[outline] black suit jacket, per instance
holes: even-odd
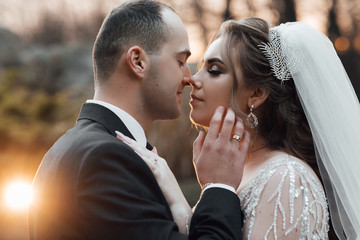
[[[134,138],[119,118],[110,110],[97,104],[85,103],[82,108],[76,125],[57,141],[45,156],[37,172],[33,185],[36,196],[36,200],[29,210],[29,229],[30,239],[38,240],[75,239],[112,239],[137,240],[152,239],[156,240],[165,239],[188,239],[185,235],[179,233],[166,200],[152,172],[138,155],[126,145],[116,138],[115,129],[128,136]],[[242,219],[239,200],[237,196],[229,191],[218,188],[206,190],[197,207],[192,219],[189,239],[240,239],[241,233]]]

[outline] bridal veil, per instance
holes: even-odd
[[[283,24],[270,29],[269,37],[271,43],[262,45],[262,49],[268,58],[275,74],[281,81],[285,81],[292,77],[312,132],[318,163],[328,200],[333,227],[340,239],[360,239],[360,112],[359,101],[343,66],[330,40],[323,34],[304,23],[295,22]]]

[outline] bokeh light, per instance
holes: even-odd
[[[350,42],[349,42],[348,38],[344,37],[340,37],[336,39],[334,44],[337,51],[342,52],[344,52],[348,50],[350,46]]]
[[[357,35],[359,36],[355,37],[354,41],[353,39],[353,43],[354,49],[358,52],[360,52],[360,35]]]
[[[14,210],[22,210],[27,209],[27,208],[32,201],[33,199],[33,193],[31,188],[31,184],[27,182],[19,180],[12,182],[7,185],[4,190],[4,201],[7,207]]]

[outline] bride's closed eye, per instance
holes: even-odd
[[[208,70],[207,70],[209,74],[214,75],[218,75],[222,73],[221,69],[216,65],[212,65],[209,69],[208,67]]]

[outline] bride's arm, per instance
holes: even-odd
[[[218,107],[211,120],[207,136],[201,131],[193,146],[193,161],[199,184],[204,191],[205,186],[214,183],[221,184],[233,189],[234,193],[241,182],[244,164],[250,142],[250,135],[244,128],[243,121],[238,117],[236,117],[233,111],[229,109],[227,111],[222,107]],[[174,220],[178,225],[180,233],[188,233],[190,219],[192,216],[192,212],[173,174],[169,168],[165,160],[156,154],[137,144],[137,142],[119,133],[121,139],[131,147],[144,159],[145,163],[149,166],[156,178],[160,187],[164,194],[172,212]]]
[[[181,233],[188,234],[189,230],[189,226],[192,215],[192,211],[187,201],[184,196],[176,179],[172,172],[168,166],[166,160],[157,155],[157,151],[150,151],[145,148],[141,146],[134,140],[125,136],[119,132],[116,132],[119,139],[128,144],[145,162],[149,167],[153,173],[170,207],[174,220],[177,224]]]

